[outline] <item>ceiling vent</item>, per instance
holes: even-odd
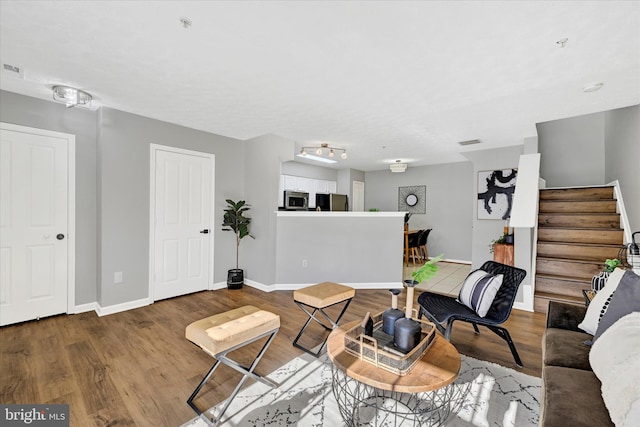
[[[20,67],[9,64],[3,64],[3,74],[15,77],[15,78],[24,79],[24,70]]]
[[[458,142],[459,145],[464,146],[478,144],[482,142],[478,139],[472,139],[474,140],[470,140]]]

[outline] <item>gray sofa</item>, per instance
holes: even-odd
[[[614,426],[601,396],[601,383],[591,369],[589,362],[589,346],[583,343],[593,337],[580,330],[577,325],[583,320],[587,307],[556,302],[551,301],[549,305],[546,328],[542,342],[542,394],[540,420],[539,425],[547,427],[584,427],[588,426],[599,427]]]

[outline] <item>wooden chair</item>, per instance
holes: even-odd
[[[421,233],[418,244],[420,253],[424,262],[428,261],[429,259],[427,247],[427,242],[429,235],[432,230],[433,229],[426,229]]]
[[[458,301],[455,297],[429,292],[424,292],[417,298],[420,306],[419,318],[425,315],[429,321],[433,322],[439,331],[444,335],[445,339],[449,340],[455,320],[471,323],[476,333],[479,333],[478,325],[483,325],[506,341],[518,366],[523,366],[514,344],[507,329],[499,326],[507,320],[512,309],[519,286],[526,275],[525,270],[491,261],[486,261],[480,269],[492,274],[503,274],[503,281],[486,316],[481,317],[474,311]]]
[[[410,257],[412,260],[414,266],[416,262],[416,258],[421,259],[420,248],[419,244],[421,240],[421,237],[425,230],[419,230],[418,232],[413,234],[409,235],[409,240],[408,245]]]

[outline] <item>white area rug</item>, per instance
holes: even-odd
[[[336,427],[345,425],[340,415],[332,390],[331,363],[325,355],[318,359],[305,354],[267,376],[281,386],[274,390],[260,383],[249,380],[250,385],[245,387],[236,397],[223,418],[223,426],[247,427],[280,426]],[[476,426],[512,426],[517,427],[538,426],[541,379],[495,364],[462,356],[461,373],[455,384],[472,383],[470,391],[458,415],[452,415],[447,425],[455,427]],[[182,427],[206,427],[206,423],[198,418],[194,418]],[[222,403],[209,410],[211,416],[216,409],[222,407]]]

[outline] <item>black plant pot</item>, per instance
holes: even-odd
[[[227,285],[228,289],[232,289],[233,290],[242,288],[244,281],[244,275],[242,269],[229,269],[228,272]]]

